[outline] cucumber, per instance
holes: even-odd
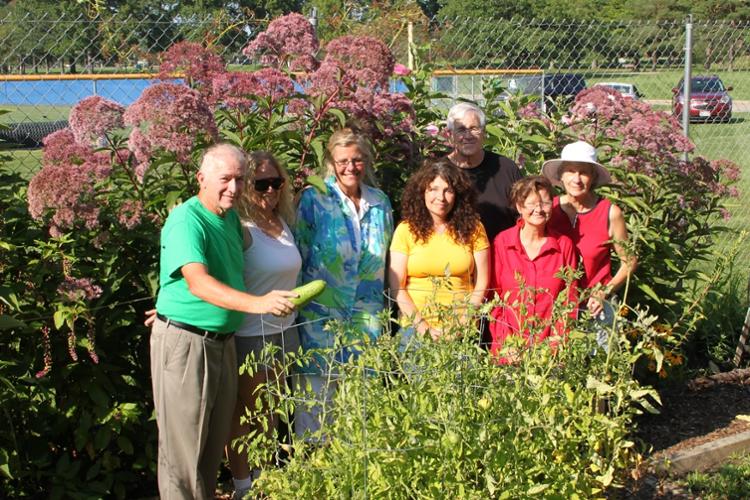
[[[295,298],[291,298],[290,300],[298,309],[304,306],[324,290],[326,286],[326,281],[318,279],[293,289],[292,292],[296,293],[299,297]]]

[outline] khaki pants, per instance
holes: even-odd
[[[150,336],[152,384],[159,433],[158,446],[158,482],[161,499],[214,499],[217,474],[229,433],[237,392],[237,360],[234,340],[212,340],[186,331],[156,319]]]

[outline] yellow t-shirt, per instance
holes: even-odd
[[[440,234],[433,233],[427,242],[417,242],[407,223],[402,221],[395,230],[389,250],[408,255],[406,289],[420,314],[428,320],[434,315],[424,309],[427,304],[447,305],[457,304],[465,300],[474,288],[473,278],[475,267],[473,253],[489,248],[489,242],[483,226],[479,223],[469,246],[458,244],[447,231]],[[443,278],[439,283],[435,283],[434,278]]]

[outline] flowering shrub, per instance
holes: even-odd
[[[69,126],[77,142],[83,144],[97,144],[102,138],[106,138],[106,134],[116,129],[122,128],[124,124],[123,119],[124,107],[113,101],[99,96],[90,96],[82,100],[71,109],[69,120]]]
[[[160,152],[173,154],[178,162],[185,164],[189,163],[196,144],[201,139],[208,141],[216,139],[218,134],[213,116],[203,96],[198,92],[184,85],[168,83],[160,83],[148,87],[142,94],[127,110],[124,115],[125,124],[133,127],[129,140],[129,144],[138,164],[138,175],[142,177],[152,158]]]
[[[183,41],[172,46],[162,55],[159,76],[163,80],[173,79],[176,73],[181,72],[189,86],[203,90],[210,89],[212,78],[226,71],[224,63],[218,55],[195,42]]]
[[[101,208],[96,198],[96,184],[106,178],[111,170],[108,153],[96,152],[90,145],[78,143],[73,132],[67,128],[56,132],[44,139],[45,149],[43,157],[43,167],[30,182],[28,190],[28,205],[30,215],[40,221],[50,214],[49,232],[53,235],[58,235],[79,225],[92,229],[98,227],[99,215]]]
[[[260,56],[260,63],[279,69],[308,72],[315,70],[319,64],[316,58],[319,47],[319,43],[313,27],[305,17],[295,12],[272,21],[266,31],[262,33],[242,51],[249,57]]]

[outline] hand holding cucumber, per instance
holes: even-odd
[[[326,281],[318,279],[298,287],[292,290],[293,293],[297,294],[297,297],[290,299],[293,304],[298,308],[304,307],[307,304],[324,290],[326,286]]]

